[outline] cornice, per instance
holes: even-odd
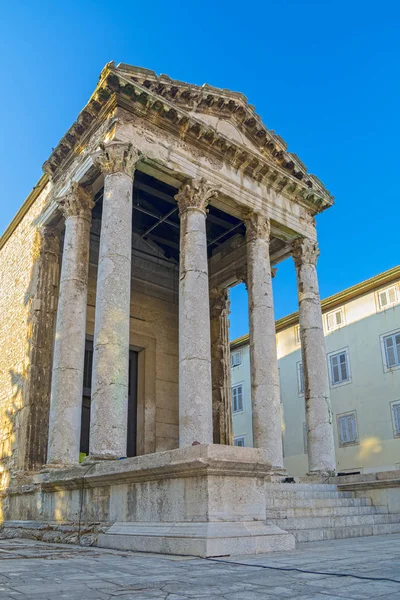
[[[289,153],[282,139],[263,125],[260,118],[242,94],[205,85],[200,87],[177,82],[164,75],[158,76],[153,72],[124,65],[116,66],[110,62],[103,70],[96,90],[72,126],[43,165],[43,170],[55,179],[82,149],[91,132],[106,118],[115,107],[119,106],[154,123],[206,152],[210,153],[235,169],[241,169],[256,181],[266,183],[279,193],[304,206],[312,216],[332,205],[333,198],[316,177],[307,173],[306,168],[296,155]],[[217,115],[233,122],[254,145],[257,150],[253,151],[218,132],[211,126],[189,113],[196,109],[206,113]]]
[[[13,219],[9,225],[4,232],[0,239],[0,251],[11,236],[14,231],[19,224],[32,206],[37,198],[41,193],[44,189],[49,181],[49,178],[47,174],[43,174],[37,184],[30,193]]]
[[[331,310],[352,300],[391,283],[400,280],[400,265],[393,268],[344,290],[321,301],[321,307],[323,314]],[[299,315],[296,311],[276,321],[276,332],[278,333],[299,323]],[[232,341],[230,345],[231,349],[240,347],[249,343],[249,333]]]

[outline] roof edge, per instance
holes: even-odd
[[[371,278],[363,281],[340,292],[328,297],[321,301],[321,308],[324,313],[350,300],[354,299],[391,282],[400,279],[400,264]],[[298,324],[299,320],[299,314],[298,311],[286,316],[276,321],[276,332],[278,333],[294,325]],[[249,342],[249,334],[246,334],[230,342],[230,347],[233,349],[244,345]]]
[[[36,185],[29,194],[20,208],[0,238],[0,250],[1,250],[13,233],[22,220],[34,203],[37,198],[41,193],[46,186],[49,181],[49,177],[47,174],[43,174]]]

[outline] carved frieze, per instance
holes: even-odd
[[[120,106],[171,133],[176,145],[185,140],[192,150],[198,147],[200,156],[208,161],[213,168],[220,169],[224,163],[241,170],[256,181],[266,183],[293,200],[307,203],[313,215],[333,204],[333,198],[316,177],[308,173],[306,167],[295,154],[288,152],[286,143],[275,133],[266,129],[260,118],[242,94],[207,86],[191,86],[151,72],[126,65],[117,68],[111,63],[103,70],[98,87],[89,103],[80,114],[76,122],[59,144],[43,167],[50,177],[54,176],[64,162],[79,145],[86,134],[107,116],[106,106],[110,111]],[[255,147],[254,151],[218,131],[212,126],[196,117],[196,113],[203,114],[208,113],[233,122]]]

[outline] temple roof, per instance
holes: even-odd
[[[44,171],[53,177],[74,153],[81,150],[94,125],[111,106],[122,106],[162,127],[167,127],[205,151],[218,157],[257,180],[273,186],[277,191],[306,206],[313,216],[333,204],[333,198],[316,176],[309,174],[306,167],[294,153],[289,152],[283,139],[273,131],[266,128],[254,107],[242,93],[214,87],[207,84],[199,86],[171,79],[168,75],[157,75],[154,71],[121,63],[116,66],[112,61],[104,67],[95,91],[88,103],[78,116],[77,120],[60,142],[43,166]]]

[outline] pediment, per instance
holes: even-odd
[[[202,121],[207,125],[213,127],[218,134],[222,134],[225,137],[241,145],[249,148],[253,152],[260,153],[259,148],[241,132],[237,126],[228,120],[215,115],[201,113],[193,111],[188,114]]]
[[[139,116],[167,129],[179,138],[202,148],[235,169],[240,169],[255,180],[274,187],[278,193],[284,193],[290,198],[302,202],[314,214],[333,204],[333,198],[316,177],[308,172],[306,167],[295,154],[288,152],[286,142],[272,130],[268,130],[255,110],[243,94],[207,85],[198,86],[175,80],[166,75],[158,75],[153,71],[124,64],[108,63],[102,71],[98,85],[90,100],[43,166],[44,171],[52,177],[57,177],[75,151],[101,121],[108,110],[114,110],[115,106],[121,106]]]

